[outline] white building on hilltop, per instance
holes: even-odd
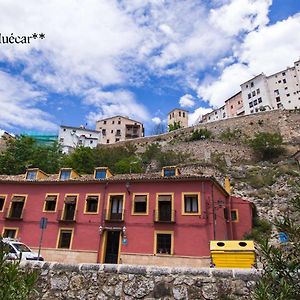
[[[88,129],[83,126],[79,127],[64,126],[60,126],[58,138],[58,141],[62,148],[63,153],[67,153],[72,152],[75,148],[80,146],[92,148],[95,148],[100,140],[101,134],[99,131]]]
[[[269,76],[267,76],[263,73],[249,80],[241,85],[242,95],[245,112],[246,115],[261,111],[283,108],[284,109],[300,109],[300,61],[296,61],[293,66]]]

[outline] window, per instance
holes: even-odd
[[[256,94],[256,92],[254,90],[252,93],[253,98]]]
[[[255,111],[251,110],[250,109],[250,113],[253,113]]]
[[[59,221],[75,221],[76,213],[77,195],[66,195],[64,201],[64,206],[61,220]]]
[[[85,205],[85,211],[83,212],[88,213],[97,214],[98,212],[99,195],[87,195]]]
[[[200,197],[199,193],[185,193],[183,194],[182,213],[184,215],[192,215],[196,214],[197,216],[200,212],[200,208],[199,210],[200,202],[199,204]]]
[[[6,197],[6,195],[0,195],[0,211],[1,213],[4,209]]]
[[[157,254],[164,254],[173,255],[173,232],[162,232],[158,231],[156,232],[155,233],[155,242],[156,248],[154,249],[154,253]]]
[[[238,210],[236,209],[232,209],[231,212],[231,220],[234,222],[238,222]]]
[[[256,91],[258,96],[260,93],[260,89],[258,88]]]
[[[121,123],[120,119],[118,122],[119,126]]]
[[[252,98],[251,97],[251,93],[248,94],[248,99]]]
[[[70,179],[71,174],[71,170],[61,170],[60,173],[60,180],[66,180]]]
[[[174,168],[166,168],[164,169],[163,170],[163,176],[166,177],[171,176],[175,176],[176,174],[176,169]]]
[[[115,123],[113,119],[112,124],[114,124]]]
[[[248,88],[248,85],[246,85],[246,88]]]
[[[257,100],[254,100],[253,104],[254,106],[257,105]]]
[[[9,213],[7,217],[11,219],[22,219],[23,217],[23,211],[25,203],[26,197],[27,196],[20,195],[16,195],[14,196],[13,196],[11,201]]]
[[[95,172],[95,179],[102,179],[106,178],[106,169],[96,169]]]
[[[287,97],[291,96],[289,95],[291,94],[286,94]]]
[[[90,141],[90,144],[93,144],[93,141]]]
[[[103,124],[106,124],[107,122],[108,121],[103,121]]]
[[[64,142],[64,138],[60,138],[60,142],[64,143],[62,142]]]
[[[35,170],[30,170],[28,171],[27,171],[26,175],[26,179],[29,180],[35,180],[37,176],[37,171]]]
[[[120,138],[116,138],[115,141],[115,142],[119,142],[120,140]]]
[[[63,131],[66,131],[66,128],[64,128]]]
[[[110,195],[109,197],[108,210],[106,216],[106,220],[111,221],[123,221],[123,210],[124,194],[120,194],[116,195]]]
[[[179,112],[179,117],[181,117],[181,112]]]
[[[132,213],[132,214],[141,215],[139,214],[143,215],[148,214],[148,194],[134,194],[133,196]]]
[[[253,106],[253,102],[249,102],[249,107],[252,108]]]
[[[165,222],[169,223],[171,222],[175,222],[175,212],[173,209],[174,205],[173,204],[174,198],[174,194],[172,193],[168,193],[164,194],[157,194],[157,198],[155,214],[155,222]]]
[[[231,109],[233,109],[233,105],[231,105]]]
[[[251,87],[254,87],[254,82],[251,82]]]
[[[111,130],[111,133],[113,133],[113,130]]]
[[[45,200],[44,206],[44,210],[42,211],[47,212],[55,212],[56,210],[56,205],[58,197],[58,194],[47,194]]]
[[[282,76],[285,76],[287,74],[284,72],[282,72]]]
[[[286,83],[286,79],[283,79],[283,83]]]
[[[238,105],[240,105],[241,101],[238,101]]]
[[[278,83],[281,83],[281,80],[279,80]]]
[[[60,229],[59,232],[59,236],[58,241],[57,248],[68,249],[72,248],[71,247],[73,232],[73,230],[71,229]]]
[[[107,139],[106,143],[109,144],[109,139]]]
[[[279,90],[277,89],[278,90],[274,90],[274,93],[277,95],[279,95]]]
[[[6,228],[4,227],[2,235],[5,238],[10,238],[15,239],[17,237],[17,233],[18,229],[16,228]]]
[[[276,97],[276,102],[280,102],[281,101],[280,97]]]
[[[74,133],[76,133],[76,130],[74,129],[71,131]]]
[[[289,88],[287,87],[283,88],[286,90]]]
[[[170,120],[172,117],[170,113],[169,118]]]
[[[262,103],[262,98],[260,98],[262,97],[258,98],[258,103]]]
[[[120,136],[121,135],[121,131],[122,130],[118,129],[116,131],[116,136]]]
[[[106,129],[102,129],[102,135],[105,136],[106,136]]]
[[[185,112],[183,112],[183,116],[185,119]]]

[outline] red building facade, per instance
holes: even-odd
[[[109,170],[104,168],[96,169],[94,175],[80,175],[69,169],[62,169],[59,175],[48,175],[37,169],[28,170],[26,175],[10,176],[0,176],[0,232],[4,236],[19,238],[32,248],[37,248],[40,236],[39,224],[41,217],[46,217],[48,221],[42,244],[42,255],[48,260],[67,262],[91,262],[204,266],[209,265],[209,240],[221,240],[242,239],[245,233],[250,232],[252,225],[252,208],[251,203],[240,198],[230,196],[222,186],[212,177],[196,175],[181,175],[176,167],[164,168],[163,174],[139,174],[111,176]]]

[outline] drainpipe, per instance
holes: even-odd
[[[100,226],[99,229],[99,240],[97,254],[97,263],[100,263],[100,258],[99,260],[101,246],[102,236],[104,228],[104,210],[105,204],[106,190],[108,186],[108,182],[106,182],[104,186],[104,190],[102,199],[101,204],[101,208],[100,213],[101,211],[100,225],[102,228],[102,229],[100,233]]]

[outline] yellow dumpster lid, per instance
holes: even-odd
[[[248,250],[253,251],[255,250],[254,245],[254,241],[252,240],[219,240],[215,241],[210,241],[210,249],[211,251],[216,250],[239,251]]]

